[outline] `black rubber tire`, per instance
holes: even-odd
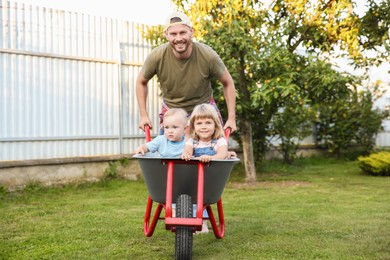
[[[188,260],[192,259],[192,248],[193,236],[192,227],[184,226],[176,226],[175,247],[175,260]],[[193,204],[192,206],[191,196],[186,194],[182,194],[178,196],[176,208],[176,217],[180,218],[192,218]]]

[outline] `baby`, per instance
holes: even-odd
[[[184,109],[176,108],[170,108],[165,114],[163,119],[163,123],[164,135],[160,135],[155,138],[151,141],[147,143],[140,145],[135,151],[136,154],[141,154],[143,155],[148,152],[157,152],[163,157],[171,158],[180,157],[184,148],[184,139],[188,121],[187,117],[187,113]]]

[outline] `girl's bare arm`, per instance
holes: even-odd
[[[181,156],[182,159],[187,161],[190,160],[193,154],[193,147],[190,145],[186,144],[184,148],[183,152]]]
[[[228,150],[227,146],[225,145],[218,147],[217,151],[215,155],[203,155],[199,157],[199,160],[202,162],[208,162],[213,159],[225,159],[227,158]]]

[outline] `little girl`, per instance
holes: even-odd
[[[189,125],[188,134],[189,138],[186,142],[181,158],[188,161],[193,157],[197,157],[202,162],[208,162],[213,159],[226,159],[228,154],[228,145],[223,132],[223,128],[215,108],[209,104],[200,104],[195,107],[191,115]]]
[[[208,162],[213,159],[226,159],[228,154],[228,145],[223,133],[222,125],[215,108],[209,104],[200,104],[195,107],[191,115],[189,124],[188,133],[189,138],[185,145],[181,158],[187,161],[191,159],[191,157],[197,157],[202,162]],[[209,231],[205,220],[203,220],[202,229],[199,233],[208,233]],[[208,217],[207,211],[204,209],[203,217]],[[196,205],[194,204],[193,212],[196,212]]]

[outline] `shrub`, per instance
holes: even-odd
[[[298,105],[298,102],[286,102],[286,106],[282,109],[281,107],[274,115],[271,121],[272,124],[270,130],[271,130],[271,134],[279,139],[281,143],[280,143],[278,151],[282,154],[284,163],[291,164],[296,157],[299,146],[302,140],[306,137],[312,134],[312,124],[310,120],[313,113],[311,109],[307,107]]]
[[[104,175],[105,173],[105,178],[103,179],[113,179],[117,177],[117,170],[118,166],[127,166],[129,163],[129,159],[127,158],[121,158],[121,159],[114,161],[110,161],[108,166],[105,170]]]
[[[370,175],[381,176],[390,176],[390,152],[388,152],[382,151],[384,152],[380,152],[366,156],[362,156],[358,157],[358,164],[361,169],[366,173]]]
[[[382,120],[386,119],[389,113],[387,110],[382,110],[373,107],[375,100],[381,96],[383,92],[375,86],[372,90],[368,89],[359,92],[355,91],[351,92],[349,96],[347,96],[343,99],[338,99],[332,103],[318,106],[318,117],[316,120],[316,133],[318,141],[320,141],[328,148],[328,152],[335,155],[340,158],[344,152],[350,150],[352,144],[362,148],[363,155],[368,155],[374,148],[377,134],[383,129],[382,124]]]

